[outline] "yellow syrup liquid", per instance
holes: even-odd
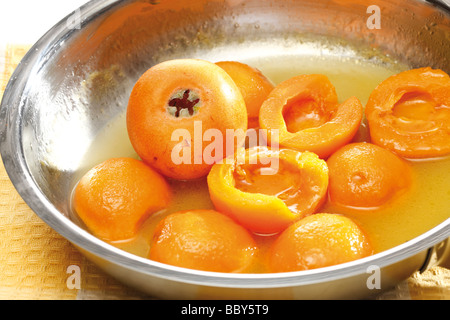
[[[432,160],[410,161],[413,171],[413,184],[410,190],[382,208],[375,210],[361,210],[335,207],[327,201],[318,212],[338,213],[352,218],[367,234],[376,252],[383,251],[408,241],[431,229],[450,217],[450,157]],[[300,74],[325,74],[335,87],[340,103],[352,96],[356,96],[365,105],[371,93],[377,85],[390,76],[406,69],[405,66],[395,64],[386,66],[350,58],[344,59],[337,57],[275,57],[242,61],[261,70],[263,74],[276,84]],[[187,182],[169,180],[174,196],[171,205],[165,210],[155,213],[143,224],[137,236],[134,240],[113,244],[126,251],[144,257],[148,256],[154,228],[161,219],[173,212],[191,209],[214,209],[209,197],[206,179]],[[128,138],[124,113],[110,123],[94,142],[86,158],[86,170],[108,158],[123,156],[138,158],[131,145]],[[277,235],[267,236],[254,235],[259,248],[259,261],[247,272],[265,272],[263,260],[265,253]],[[353,141],[370,141],[367,125],[363,122]]]

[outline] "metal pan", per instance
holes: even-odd
[[[371,12],[366,1],[350,0],[305,0],[301,1],[283,0],[196,0],[128,1],[96,0],[88,3],[58,23],[33,46],[15,71],[5,91],[0,112],[0,130],[1,152],[6,170],[19,193],[37,215],[108,273],[125,283],[156,297],[164,298],[299,299],[336,299],[363,298],[378,294],[410,276],[415,271],[423,269],[447,256],[449,251],[450,218],[418,237],[391,249],[357,261],[315,270],[275,274],[228,274],[205,272],[163,265],[120,250],[92,236],[71,215],[70,197],[73,187],[88,165],[85,157],[93,140],[111,119],[122,113],[134,82],[150,66],[164,60],[180,57],[197,57],[211,60],[244,58],[257,55],[270,57],[270,53],[297,54],[303,53],[344,55],[385,63],[392,58],[411,67],[430,66],[450,72],[450,18],[448,6],[442,1],[371,0],[381,11],[381,26],[368,22]],[[110,72],[109,77],[96,77],[95,90],[88,90],[85,79],[104,70]],[[376,289],[368,285],[371,276],[378,267],[382,286]]]

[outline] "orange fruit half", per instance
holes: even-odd
[[[199,178],[207,175],[213,163],[208,159],[204,159],[204,151],[212,142],[205,138],[207,131],[215,130],[225,137],[227,130],[241,130],[245,132],[247,128],[247,115],[245,102],[240,91],[232,79],[223,69],[211,62],[195,59],[179,59],[163,62],[154,66],[144,73],[134,86],[129,99],[127,110],[127,129],[130,140],[135,150],[142,160],[153,167],[165,176],[175,179],[186,180]],[[235,149],[227,150],[225,139],[215,141],[223,157],[233,153]],[[221,160],[220,156],[213,160]],[[235,145],[239,145],[239,140]]]
[[[298,221],[286,229],[275,241],[270,249],[268,261],[268,267],[271,272],[288,272],[315,269],[345,263],[371,255],[373,250],[367,237],[357,224],[350,219],[342,215],[325,213],[318,213],[313,215],[306,217]]]
[[[340,105],[334,87],[326,76],[313,74],[296,76],[281,83],[271,92],[261,107],[259,118],[260,128],[268,130],[268,141],[273,143],[274,138],[281,147],[295,149],[301,151],[310,151],[318,154],[321,158],[325,158],[342,146],[352,140],[360,126],[363,114],[363,109],[360,101],[355,97],[350,98]],[[276,136],[271,134],[271,130],[279,130]]]
[[[372,142],[390,150],[405,158],[427,158],[443,156],[450,154],[450,77],[445,72],[427,67],[405,71],[390,77],[381,83],[372,93],[366,106],[366,116],[368,120]]]
[[[254,147],[244,151],[244,157],[240,159],[236,156],[228,162],[215,164],[209,174],[207,180],[211,199],[217,210],[232,217],[242,225],[253,232],[263,234],[270,234],[280,232],[293,222],[316,211],[325,200],[328,183],[328,169],[326,163],[315,154],[310,152],[300,152],[288,149],[272,150],[266,147]]]
[[[171,199],[171,190],[164,177],[141,161],[130,158],[114,158],[105,161],[88,171],[81,179],[75,189],[73,201],[75,211],[90,231],[98,237],[106,241],[120,241],[132,239],[137,234],[139,226],[152,214],[167,207]]]
[[[161,221],[158,225],[151,243],[149,258],[159,262],[180,267],[206,271],[221,272],[244,272],[252,263],[257,249],[252,236],[242,227],[226,216],[213,210],[192,210],[178,212],[171,214]]]

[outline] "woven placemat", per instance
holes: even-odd
[[[104,273],[79,253],[74,246],[39,219],[20,197],[9,179],[2,163],[0,163],[0,299],[66,300],[71,299],[148,299],[151,298],[123,285]],[[445,266],[434,267],[423,273],[418,272],[392,290],[384,293],[376,298],[385,300],[412,299],[437,299],[446,300],[450,299],[450,265],[448,261]],[[2,94],[11,75],[17,65],[30,47],[29,45],[8,45],[0,49],[0,89]],[[80,270],[80,288],[72,288],[70,280],[74,266]]]
[[[147,297],[121,284],[104,273],[79,253],[73,245],[49,227],[26,205],[13,186],[1,161],[0,166],[0,299],[29,299],[38,300],[59,299],[139,299]],[[2,96],[9,78],[19,62],[29,49],[30,45],[6,45],[0,53],[0,72],[0,87]],[[79,270],[80,280],[80,290],[71,280],[75,270]]]

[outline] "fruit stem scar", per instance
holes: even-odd
[[[200,101],[197,94],[189,89],[184,89],[176,91],[172,96],[168,103],[168,112],[173,116],[177,118],[182,117],[188,117],[192,116],[198,112],[198,105]]]

